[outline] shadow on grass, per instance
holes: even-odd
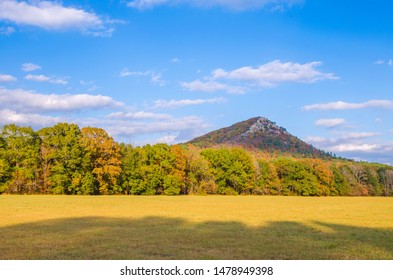
[[[249,227],[243,224],[235,222],[217,222],[191,223],[185,220],[159,217],[149,217],[141,219],[125,219],[94,217],[85,217],[43,221],[0,228],[0,259],[188,259],[374,259],[393,259],[393,229],[375,229],[323,223],[315,223],[315,227],[295,222],[274,222],[262,227]]]

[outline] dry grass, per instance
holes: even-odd
[[[221,196],[137,197],[131,196],[0,196],[0,259],[393,259],[393,198],[356,197],[320,198],[293,197]]]

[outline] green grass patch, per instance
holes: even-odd
[[[393,198],[371,197],[323,197],[319,198],[255,196],[180,196],[176,197],[156,196],[140,197],[130,196],[0,196],[0,259],[393,259]]]

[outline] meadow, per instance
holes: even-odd
[[[393,198],[379,197],[291,197],[259,196],[88,196],[2,195],[0,199],[0,259],[168,259],[335,259],[393,259]]]

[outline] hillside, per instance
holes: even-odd
[[[291,134],[284,128],[280,127],[275,123],[264,117],[256,117],[234,124],[231,126],[216,130],[194,139],[187,143],[200,147],[211,147],[217,145],[226,144],[240,146],[246,148],[253,148],[270,151],[277,151],[302,156],[310,157],[327,158],[332,156],[327,153],[317,149],[311,145],[303,141]]]

